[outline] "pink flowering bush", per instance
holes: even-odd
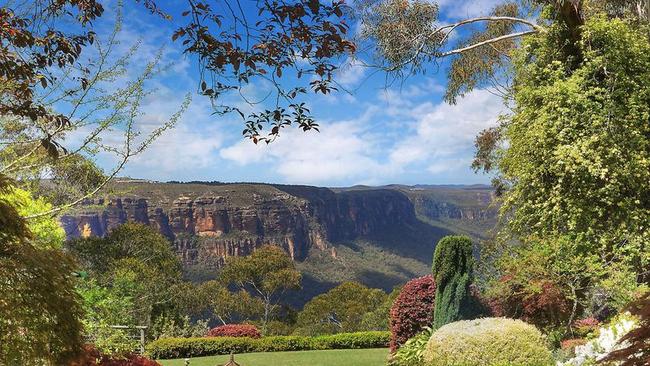
[[[239,337],[260,338],[261,334],[257,328],[253,325],[249,324],[227,324],[210,329],[207,334],[208,337]]]

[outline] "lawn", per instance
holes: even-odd
[[[385,366],[388,353],[388,349],[356,349],[354,350],[333,350],[311,351],[287,352],[257,353],[242,354],[235,356],[235,361],[242,366],[347,366],[351,365],[358,366]],[[190,359],[190,366],[217,366],[222,365],[228,361],[229,356],[213,356],[209,357],[199,357]],[[184,359],[174,359],[172,360],[158,360],[164,366],[184,366]]]

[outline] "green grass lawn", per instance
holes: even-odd
[[[257,353],[242,354],[235,356],[235,361],[242,366],[351,366],[385,366],[388,353],[388,349],[362,349],[360,350],[333,350],[311,351],[287,352]],[[190,359],[190,366],[217,366],[222,365],[228,361],[229,356],[213,356],[209,357],[199,357]],[[158,360],[164,366],[184,366],[184,359],[174,359],[172,360]]]

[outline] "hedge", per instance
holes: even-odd
[[[233,353],[268,352],[314,350],[379,348],[388,347],[390,338],[390,332],[372,331],[370,332],[344,333],[311,337],[295,336],[270,336],[257,339],[241,337],[214,337],[192,338],[165,338],[154,341],[147,345],[147,354],[154,359],[163,359],[221,355]]]

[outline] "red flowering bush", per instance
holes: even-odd
[[[576,338],[578,339],[567,339],[562,341],[561,344],[561,349],[564,350],[571,350],[575,348],[577,346],[583,345],[587,343],[587,339]]]
[[[587,317],[589,318],[580,319],[574,322],[573,326],[578,334],[582,336],[585,336],[594,331],[597,330],[600,325],[600,323],[596,318],[592,317]]]
[[[139,355],[132,354],[126,356],[123,358],[115,358],[106,356],[102,357],[102,358],[98,366],[162,366],[157,362],[149,359]]]
[[[247,324],[227,324],[210,329],[207,334],[208,337],[239,337],[260,338],[261,334],[257,328],[253,325]]]
[[[510,276],[504,276],[492,290],[490,298],[490,306],[493,314],[500,317],[519,318],[540,328],[565,324],[571,313],[571,305],[569,300],[558,285],[548,280],[535,280],[523,285]]]
[[[136,354],[129,354],[122,356],[112,356],[100,353],[93,345],[88,345],[84,345],[83,351],[79,358],[71,363],[70,366],[163,366],[157,362]]]
[[[435,291],[436,287],[432,275],[417,278],[410,281],[405,284],[397,298],[396,298],[390,311],[389,327],[391,332],[390,348],[393,353],[409,339],[416,335],[432,324],[435,299]]]

